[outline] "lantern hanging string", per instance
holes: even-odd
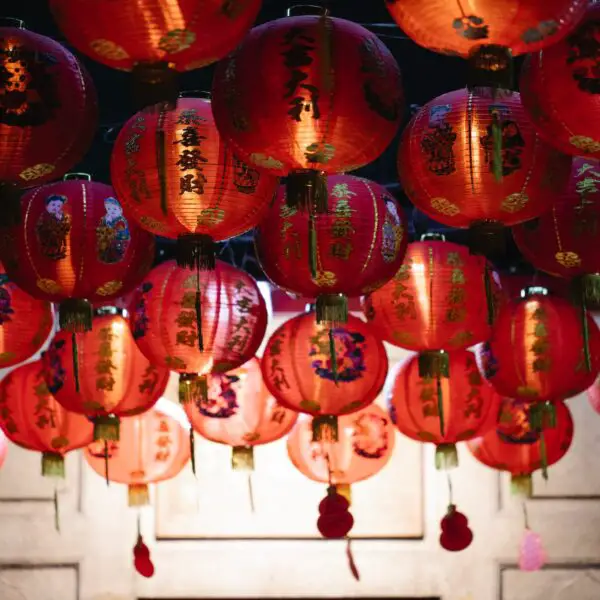
[[[73,372],[75,387],[76,392],[79,393],[80,391],[79,366],[78,349],[76,333],[74,330],[72,333],[72,354],[73,368]]]
[[[105,479],[107,487],[110,485],[109,472],[109,457],[108,440],[104,439],[104,457],[105,475]]]
[[[200,276],[200,262],[199,259],[196,263],[196,282],[195,305],[196,323],[198,339],[198,348],[200,352],[204,352],[204,347],[202,329],[202,316],[201,299]]]
[[[53,500],[54,512],[54,520],[55,530],[60,533],[60,517],[59,506],[58,493],[57,484],[55,483]]]
[[[195,443],[194,430],[192,426],[190,426],[189,433],[189,442],[191,462],[192,471],[195,477],[196,475],[196,468],[195,447]]]

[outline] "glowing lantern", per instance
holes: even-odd
[[[475,355],[466,349],[448,353],[450,371],[453,375],[449,378],[423,376],[419,374],[418,356],[414,356],[396,366],[386,394],[392,421],[403,435],[420,442],[430,442],[436,444],[436,465],[437,469],[455,467],[459,463],[455,444],[482,435],[496,425],[500,404],[500,398],[479,372]]]
[[[563,298],[550,296],[545,288],[531,287],[523,291],[521,299],[511,299],[500,312],[489,340],[481,349],[482,371],[501,396],[532,402],[539,402],[559,400],[574,396],[590,387],[597,376],[600,366],[600,332],[591,316],[577,309]]]
[[[217,125],[224,138],[232,143],[236,153],[246,162],[281,176],[287,175],[287,201],[290,206],[310,207],[311,212],[327,212],[326,175],[354,170],[375,160],[393,139],[401,120],[403,101],[399,68],[391,53],[375,34],[352,22],[329,17],[326,10],[316,8],[318,14],[310,14],[311,7],[297,7],[302,13],[266,23],[252,29],[237,49],[217,65],[213,84],[214,114]]]
[[[368,180],[346,175],[329,177],[327,182],[331,203],[331,212],[316,219],[314,214],[287,207],[285,189],[282,185],[271,209],[258,228],[255,240],[258,258],[265,273],[270,280],[283,289],[305,297],[316,298],[317,321],[344,322],[347,315],[347,297],[359,296],[382,285],[391,278],[401,265],[407,242],[407,222],[400,206],[384,187]]]
[[[119,417],[128,417],[144,412],[153,406],[165,391],[170,372],[166,368],[156,367],[143,355],[136,345],[126,320],[114,311],[104,309],[93,321],[93,331],[77,335],[75,347],[71,335],[65,332],[58,332],[43,357],[46,382],[50,391],[61,405],[67,410],[87,416],[94,424],[94,439],[119,440]],[[77,360],[72,360],[74,354]]]
[[[164,104],[150,107],[134,115],[121,130],[114,147],[111,164],[111,178],[119,197],[131,216],[144,228],[158,235],[177,239],[177,259],[180,266],[214,268],[214,243],[242,234],[255,226],[265,214],[279,183],[279,178],[251,168],[235,157],[230,148],[221,138],[214,124],[210,100],[186,97],[178,99],[175,105]]]
[[[91,327],[93,302],[103,303],[132,289],[149,270],[154,256],[154,237],[126,218],[111,186],[91,181],[88,175],[75,174],[80,180],[73,179],[68,175],[66,180],[31,189],[22,198],[23,222],[9,229],[1,249],[3,263],[11,280],[33,297],[59,303],[60,327],[68,331],[88,331]]]
[[[564,194],[570,171],[570,159],[546,144],[540,139],[522,106],[519,93],[506,91],[499,93],[490,88],[480,88],[477,93],[464,89],[443,94],[422,107],[405,129],[398,154],[398,166],[401,180],[407,196],[422,211],[436,221],[452,227],[471,228],[476,249],[489,250],[490,236],[504,225],[510,226],[537,217]]]
[[[292,318],[279,327],[267,342],[262,359],[262,368],[265,384],[277,401],[290,409],[312,415],[315,439],[326,437],[336,438],[338,434],[337,416],[353,413],[373,402],[383,387],[387,372],[388,362],[383,344],[371,331],[366,323],[350,315],[345,325],[332,328],[317,324],[312,313],[308,312]]]
[[[242,366],[228,372],[209,376],[207,398],[194,402],[184,403],[184,408],[194,430],[209,441],[233,446],[232,464],[234,468],[253,468],[253,447],[274,442],[287,434],[296,421],[297,413],[281,406],[269,393],[263,382],[259,359],[252,358]]]
[[[480,437],[468,442],[467,446],[473,456],[482,463],[494,469],[510,472],[513,493],[530,497],[532,490],[532,481],[531,476],[534,471],[557,462],[564,456],[570,447],[573,439],[573,421],[568,407],[561,401],[555,403],[555,419],[552,424],[543,418],[541,423],[536,423],[536,418],[532,419],[532,406],[521,401],[505,399],[503,402],[497,428]]]
[[[64,477],[64,455],[68,452],[85,446],[92,441],[93,427],[85,417],[69,412],[63,408],[49,392],[46,385],[41,361],[34,361],[18,367],[5,376],[0,385],[0,427],[12,442],[26,449],[42,453],[42,475]]]
[[[190,451],[188,441],[188,433],[178,420],[159,408],[154,408],[140,415],[123,419],[121,424],[120,439],[106,443],[102,441],[92,443],[85,450],[84,455],[87,462],[99,475],[104,476],[107,472],[111,481],[128,485],[129,506],[141,506],[149,503],[149,484],[161,482],[175,477],[183,468],[190,459]]]
[[[264,337],[267,323],[266,305],[256,282],[246,272],[217,260],[215,270],[202,275],[177,266],[174,261],[167,261],[154,268],[139,287],[133,302],[131,325],[134,339],[146,357],[154,364],[180,373],[180,399],[184,402],[206,398],[207,390],[206,376],[212,373],[224,373],[242,365],[255,355]]]

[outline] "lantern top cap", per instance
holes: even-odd
[[[443,234],[434,232],[429,232],[424,234],[420,236],[420,241],[446,241],[445,237]]]
[[[178,98],[194,98],[206,100],[211,101],[211,92],[203,90],[186,90],[179,92]]]
[[[64,181],[75,180],[82,180],[91,181],[91,175],[86,173],[76,172],[72,172],[74,173],[68,173],[64,175],[63,179]]]
[[[541,286],[529,286],[522,289],[520,293],[521,298],[528,298],[535,295],[541,295],[548,296],[549,292],[548,288]]]
[[[330,16],[330,11],[326,7],[315,5],[295,5],[288,8],[285,15],[289,17],[294,16],[310,15],[323,16]]]
[[[114,306],[105,306],[94,309],[94,316],[118,315],[124,318],[127,318],[128,312],[126,309]]]
[[[26,29],[24,21],[18,18],[12,17],[0,17],[0,27],[12,27],[20,29]]]

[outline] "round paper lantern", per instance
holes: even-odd
[[[600,101],[598,97],[600,82],[596,69],[597,52],[597,38],[600,28],[600,5],[590,2],[585,17],[574,31],[560,42],[545,50],[528,57],[521,72],[520,85],[524,106],[542,138],[566,154],[600,157]],[[578,110],[571,110],[574,105]]]
[[[600,301],[600,249],[596,243],[600,220],[600,165],[596,160],[578,157],[573,159],[571,175],[568,188],[564,197],[536,219],[514,227],[512,233],[518,248],[528,262],[532,264],[535,268],[555,276],[571,280],[576,279],[583,292],[583,299],[593,301]]]
[[[104,309],[93,319],[93,330],[78,335],[74,346],[72,335],[66,332],[58,332],[42,358],[45,369],[45,379],[49,389],[59,403],[67,410],[87,416],[94,424],[94,439],[119,440],[119,417],[128,417],[144,412],[152,407],[162,395],[166,387],[170,373],[166,368],[154,366],[137,347],[125,318],[110,309]]]
[[[34,299],[23,291],[9,279],[2,264],[0,262],[0,368],[4,368],[18,364],[29,358],[39,351],[52,331],[53,319],[51,304],[46,301]]]
[[[111,186],[91,181],[87,175],[74,174],[63,181],[41,186],[28,191],[22,198],[23,221],[9,230],[1,249],[2,259],[10,279],[33,297],[59,303],[59,317],[61,328],[71,331],[85,331],[91,328],[93,302],[103,303],[132,289],[150,269],[154,255],[154,238],[125,216]]]
[[[0,182],[12,184],[22,187],[41,184],[61,176],[81,159],[92,142],[97,123],[97,99],[90,77],[77,60],[65,47],[51,39],[24,29],[22,21],[12,20],[16,26],[0,26],[0,140]]]
[[[532,418],[532,406],[522,401],[507,399],[503,400],[497,428],[492,430],[482,437],[468,441],[467,446],[472,455],[483,464],[492,468],[510,473],[513,493],[530,496],[532,489],[531,474],[545,465],[549,466],[559,461],[570,448],[573,438],[573,422],[571,414],[565,403],[560,401],[555,403],[555,417],[553,424],[544,419],[540,426]]]
[[[7,454],[8,450],[8,445],[7,438],[2,429],[0,429],[0,468],[2,467],[6,459]]]
[[[255,226],[265,214],[279,183],[279,178],[251,167],[236,158],[229,147],[221,138],[214,124],[210,100],[186,97],[178,99],[175,105],[164,104],[150,107],[134,115],[123,127],[114,146],[111,163],[112,182],[129,214],[143,227],[153,233],[178,240],[177,256],[180,266],[214,268],[214,243],[242,234]]]
[[[130,0],[50,0],[50,8],[60,28],[70,42],[81,52],[93,59],[115,69],[130,71],[142,82],[155,85],[162,80],[172,88],[176,72],[196,69],[213,63],[232,51],[240,42],[255,20],[261,5],[261,0],[230,1],[226,0],[176,0],[166,3],[162,0],[146,0],[142,3]]]
[[[394,275],[402,263],[408,239],[406,219],[400,206],[384,187],[365,179],[346,175],[338,175],[328,178],[327,182],[332,212],[315,219],[314,215],[287,206],[285,188],[281,186],[273,206],[258,228],[255,243],[258,258],[267,277],[276,285],[292,293],[317,299],[317,321],[344,322],[347,316],[347,296],[359,296],[382,285]]]
[[[502,396],[533,402],[560,400],[579,394],[592,385],[600,369],[600,332],[591,316],[575,308],[565,299],[548,295],[547,288],[531,287],[522,291],[522,298],[510,300],[500,312],[489,340],[481,348],[480,353],[482,369],[486,377]]]
[[[418,360],[416,355],[397,365],[386,392],[391,419],[401,433],[419,442],[430,442],[436,444],[436,465],[438,469],[458,466],[458,457],[455,444],[482,435],[496,425],[500,404],[500,397],[479,373],[475,354],[466,350],[459,350],[448,353],[451,378],[420,376]]]
[[[189,434],[177,419],[158,408],[154,408],[142,414],[122,419],[120,439],[108,442],[100,441],[94,442],[85,449],[84,455],[87,462],[103,478],[107,473],[110,481],[128,485],[129,506],[141,506],[149,503],[149,494],[148,485],[173,478],[180,472],[190,459]]]
[[[385,411],[374,403],[352,414],[341,416],[339,420],[339,433],[337,441],[329,440],[313,441],[313,418],[308,415],[300,415],[287,440],[288,455],[293,465],[304,475],[311,480],[337,486],[345,486],[362,481],[378,473],[389,461],[393,452],[395,441],[395,435],[393,426]]]
[[[422,107],[404,131],[398,156],[398,168],[405,192],[416,207],[433,219],[448,226],[473,229],[474,243],[485,249],[490,233],[500,228],[529,220],[541,214],[555,201],[561,198],[568,181],[571,160],[540,140],[524,110],[518,93],[506,91],[497,92],[490,88],[480,88],[477,93],[463,89],[443,94]]]
[[[312,311],[292,318],[279,327],[268,340],[262,359],[262,368],[265,384],[277,401],[290,409],[317,417],[312,422],[315,439],[326,437],[336,438],[338,434],[337,416],[353,413],[373,402],[384,385],[388,364],[385,348],[366,323],[349,314],[346,325],[330,328],[316,323]]]
[[[215,270],[202,275],[177,266],[175,261],[167,261],[154,268],[138,288],[133,304],[131,324],[134,339],[147,358],[154,364],[180,373],[180,399],[184,402],[207,397],[206,375],[213,373],[224,373],[242,365],[255,355],[265,335],[267,320],[266,305],[256,282],[245,272],[218,260]]]
[[[442,350],[454,350],[471,346],[488,338],[490,333],[499,291],[497,274],[492,271],[485,258],[471,254],[466,247],[444,241],[442,236],[428,234],[420,241],[409,244],[403,264],[391,281],[365,298],[364,311],[374,332],[383,339],[394,345],[421,352],[420,362],[422,371],[432,376],[448,372],[448,355]]]
[[[228,445],[233,447],[232,464],[234,468],[253,468],[253,447],[274,442],[287,434],[296,421],[297,413],[278,404],[268,391],[263,381],[259,360],[254,357],[236,369],[208,376],[208,396],[195,402],[187,402],[183,406],[194,430],[203,437],[214,442]]]
[[[287,201],[290,206],[311,207],[311,211],[327,212],[327,190],[325,175],[354,170],[375,160],[393,139],[403,115],[403,99],[399,67],[390,52],[375,34],[352,22],[329,17],[326,11],[316,8],[320,14],[300,14],[268,22],[251,30],[237,49],[217,65],[213,86],[215,120],[222,135],[232,143],[237,154],[248,163],[280,175],[287,175]],[[298,7],[306,13],[316,7]]]
[[[91,424],[85,417],[65,410],[49,392],[46,385],[41,361],[35,361],[20,366],[6,375],[0,384],[0,427],[12,442],[26,449],[42,453],[42,475],[64,477],[64,455],[69,451],[83,447],[93,440],[93,429]]]

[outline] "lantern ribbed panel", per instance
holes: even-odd
[[[401,433],[417,441],[438,444],[453,444],[484,434],[496,425],[500,404],[500,397],[479,372],[475,355],[466,349],[449,352],[450,378],[440,378],[444,426],[444,431],[442,435],[435,377],[421,377],[419,373],[418,356],[413,356],[396,366],[386,390],[387,399],[393,421]]]
[[[587,0],[460,0],[455,2],[446,0],[389,0],[385,3],[391,15],[405,34],[412,38],[417,44],[444,54],[467,56],[472,49],[482,44],[492,44],[509,47],[514,55],[532,52],[556,43],[573,28],[584,13]]]
[[[105,184],[84,180],[68,180],[37,187],[27,192],[22,199],[22,222],[9,230],[1,245],[2,259],[9,277],[19,286],[34,297],[57,302],[67,298],[80,298],[100,302],[122,295],[133,288],[150,269],[154,256],[154,238],[123,213],[113,189]]]
[[[494,99],[491,88],[480,88],[479,93],[459,89],[438,97],[427,104],[416,114],[404,131],[398,155],[398,169],[405,192],[414,205],[433,219],[448,226],[465,228],[478,221],[494,221],[509,225],[529,220],[539,215],[561,196],[569,178],[570,159],[544,143],[538,136],[521,103],[519,93],[500,90]],[[494,139],[496,121],[503,148],[500,153],[495,152]]]
[[[215,270],[200,274],[201,329],[205,350],[199,351],[195,302],[197,283],[197,274],[176,265],[174,261],[167,261],[154,268],[139,287],[132,305],[133,315],[131,321],[132,332],[138,346],[152,363],[182,373],[198,373],[202,375],[225,372],[240,366],[255,355],[264,337],[267,323],[267,311],[265,302],[254,279],[243,271],[218,260]]]
[[[358,296],[381,286],[394,275],[402,263],[408,239],[406,218],[400,205],[381,185],[365,179],[346,175],[335,175],[327,179],[330,213],[319,215],[314,220],[316,235],[316,278],[311,275],[309,237],[310,213],[286,206],[285,187],[281,186],[273,205],[258,228],[255,242],[258,259],[267,277],[276,285],[295,294],[310,297],[326,294],[342,293],[348,296]]]
[[[175,477],[184,467],[190,458],[189,434],[177,420],[154,408],[140,415],[124,418],[121,423],[120,440],[108,442],[108,477],[110,481],[132,485],[141,485],[161,482]],[[94,471],[104,478],[106,474],[105,459],[105,441],[91,443],[84,451],[85,460]]]
[[[72,334],[61,331],[57,333],[42,359],[45,369],[46,383],[56,399],[65,409],[91,417],[111,415],[126,417],[146,411],[154,405],[162,395],[168,382],[170,372],[165,368],[156,367],[150,363],[136,345],[126,320],[120,315],[104,315],[93,318],[93,331],[76,334],[76,344],[78,363],[79,392],[76,388],[74,372]]]
[[[121,130],[114,147],[111,162],[111,173],[113,184],[129,213],[142,227],[159,235],[173,238],[183,234],[194,233],[210,235],[215,241],[221,241],[248,231],[258,223],[266,212],[279,183],[279,178],[249,167],[234,156],[229,145],[222,140],[215,126],[210,101],[199,98],[179,98],[174,108],[166,104],[151,107],[134,115]]]
[[[590,158],[575,157],[573,161],[570,182],[566,193],[562,199],[533,221],[513,227],[512,232],[516,245],[527,261],[540,270],[555,276],[572,279],[578,276],[600,272],[600,248],[597,243],[600,221],[600,193],[597,186],[600,185],[600,163]]]
[[[247,162],[282,175],[298,169],[312,169],[329,173],[352,171],[375,160],[393,139],[403,114],[403,98],[399,68],[393,56],[377,36],[355,23],[335,18],[305,15],[274,20],[252,29],[237,49],[217,65],[213,86],[215,120],[222,135],[234,145],[236,153]]]
[[[386,341],[400,347],[418,351],[465,348],[488,338],[490,331],[485,281],[486,259],[480,256],[472,255],[466,247],[443,241],[425,240],[409,244],[403,264],[392,280],[365,298],[364,312],[374,332]],[[499,291],[496,273],[489,272],[492,295],[497,295]]]
[[[24,292],[6,275],[4,267],[0,263],[0,369],[19,364],[39,351],[52,331],[53,321],[52,309],[49,302],[35,299]]]
[[[467,446],[472,455],[480,462],[491,468],[510,472],[514,476],[528,475],[542,467],[542,457],[540,435],[532,428],[529,420],[530,406],[518,401],[505,399],[502,403],[498,427],[481,437],[468,441]],[[574,426],[570,411],[564,402],[555,402],[554,407],[556,414],[556,427],[551,427],[546,424],[543,428],[547,466],[555,464],[567,453],[573,440]]]
[[[535,294],[530,297],[510,300],[500,312],[489,340],[481,349],[482,370],[487,378],[502,396],[533,402],[564,399],[577,395],[591,386],[596,378],[600,365],[600,331],[591,316],[586,315],[590,349],[591,371],[587,370],[585,362],[584,341],[580,310],[560,297]]]
[[[18,367],[5,376],[0,385],[0,427],[11,441],[29,450],[62,455],[91,443],[93,436],[92,424],[83,416],[65,410],[49,392],[44,379],[43,366],[41,361],[34,361]]]
[[[336,485],[350,485],[369,478],[376,474],[387,465],[393,453],[395,442],[395,432],[390,420],[384,410],[374,403],[357,412],[339,418],[339,438],[337,442],[325,441],[314,442],[312,436],[312,418],[307,415],[301,415],[287,439],[287,451],[291,462],[303,475],[314,481]]]
[[[225,2],[221,0],[168,0],[142,0],[50,0],[50,8],[60,28],[70,42],[81,52],[101,63],[120,70],[131,70],[135,64],[164,62],[172,64],[179,72],[196,69],[219,60],[237,46],[253,23],[261,6],[260,0],[246,0],[242,2]]]
[[[182,404],[195,431],[208,440],[232,446],[252,446],[270,443],[279,439],[288,433],[296,421],[297,413],[281,406],[269,392],[263,381],[259,360],[254,357],[238,368],[223,374],[208,375],[208,398],[197,403],[191,402]]]
[[[527,58],[521,71],[520,86],[524,106],[542,138],[548,143],[568,154],[600,157],[600,87],[596,70],[597,38],[600,32],[600,5],[590,6],[583,21],[574,31],[559,43]]]
[[[314,415],[342,415],[354,412],[374,401],[384,384],[388,366],[387,356],[383,344],[373,333],[367,324],[350,314],[347,323],[332,329],[336,348],[338,382],[336,386],[332,369],[329,336],[329,327],[316,324],[314,313],[310,312],[292,318],[279,327],[267,342],[262,359],[262,370],[265,383],[273,396],[282,404],[293,410]]]
[[[12,183],[25,187],[41,184],[59,177],[81,160],[93,140],[98,120],[97,96],[90,77],[79,62],[66,48],[49,38],[24,29],[0,27],[0,59],[2,75],[0,89],[0,181]]]

